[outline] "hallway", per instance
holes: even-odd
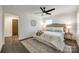
[[[5,40],[5,44],[2,50],[2,53],[28,53],[28,50],[22,45],[20,41],[19,41],[17,36],[12,36],[14,37],[6,37]]]

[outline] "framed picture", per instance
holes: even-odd
[[[36,20],[31,20],[31,26],[36,26],[37,23]]]

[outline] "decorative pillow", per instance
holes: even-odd
[[[44,33],[42,31],[38,31],[36,34],[38,36],[40,36]]]

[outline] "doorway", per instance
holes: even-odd
[[[13,36],[17,35],[18,37],[18,19],[13,19],[12,22],[12,36]]]

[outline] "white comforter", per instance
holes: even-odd
[[[41,38],[43,40],[47,40],[45,41],[49,42],[55,46],[56,48],[57,49],[61,51],[63,51],[63,50],[65,46],[64,39],[63,35],[64,37],[64,34],[56,32],[44,31],[44,33],[40,36],[38,37]]]

